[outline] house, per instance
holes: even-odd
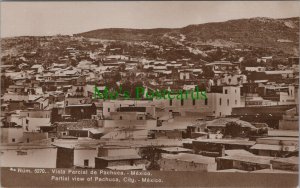
[[[30,69],[35,71],[37,73],[41,73],[45,70],[44,69],[43,65],[39,64],[34,64],[36,65],[33,65]]]
[[[95,168],[98,169],[119,169],[124,170],[139,169],[145,169],[145,162],[138,154],[138,150],[130,147],[124,146],[101,146],[99,147],[98,148],[98,157],[95,158]]]
[[[173,154],[186,153],[193,153],[193,150],[185,148],[179,147],[162,147],[164,148],[159,148],[157,149],[159,153]]]
[[[282,130],[293,130],[298,131],[299,129],[299,119],[298,108],[292,108],[294,109],[287,110],[283,116],[281,121],[280,119],[279,122],[279,129]]]
[[[8,128],[1,127],[1,143],[18,143],[23,141],[23,128],[21,127],[6,127]]]
[[[298,143],[299,139],[298,138],[288,137],[267,137],[265,138],[257,138],[256,143],[255,145],[251,146],[250,150],[255,154],[262,156],[284,157],[297,151],[298,149]]]
[[[216,171],[217,167],[215,160],[216,159],[212,157],[208,157],[194,154],[184,153],[180,153],[178,154],[162,154],[161,158],[158,163],[159,163],[161,172],[162,171],[192,171],[205,172]]]
[[[264,169],[270,169],[271,167],[271,160],[275,159],[273,157],[259,156],[253,156],[251,153],[250,155],[244,154],[237,154],[235,155],[231,155],[227,156],[219,157],[216,158],[218,171],[219,170],[230,169],[236,169],[248,171],[252,171]]]
[[[36,131],[40,130],[40,127],[49,127],[51,126],[50,117],[48,118],[36,118],[26,117],[26,124],[24,126],[25,130],[28,131]]]
[[[92,104],[66,104],[65,109],[65,115],[69,115],[71,118],[76,119],[91,119],[92,117],[92,115],[96,115],[96,107],[94,103],[90,103]]]
[[[239,65],[234,63],[230,63],[229,61],[214,61],[216,62],[208,63],[205,66],[205,67],[213,71],[216,76],[221,75],[225,73],[231,73],[236,72],[234,73],[240,74],[241,72],[239,68]],[[205,70],[204,71],[205,73]]]
[[[253,141],[244,140],[234,139],[203,139],[199,140],[196,140],[192,141],[193,149],[196,152],[194,153],[199,153],[203,155],[209,156],[213,156],[215,157],[220,156],[224,156],[225,154],[225,150],[240,149],[242,149],[247,151],[256,143]]]
[[[245,71],[254,72],[264,72],[266,69],[266,67],[262,67],[261,66],[257,67],[245,67]]]
[[[194,98],[191,97],[191,94],[188,94],[188,97],[183,97],[183,99],[177,99],[174,90],[171,95],[171,100],[167,98],[165,99],[153,99],[153,102],[157,108],[161,108],[166,112],[178,113],[182,116],[186,116],[191,115],[203,117],[208,116],[223,117],[227,115],[231,115],[232,108],[239,107],[241,106],[241,100],[240,87],[236,86],[216,86],[209,92],[205,92],[206,97],[202,96],[199,92],[199,97],[196,96],[196,91],[193,91],[194,95]]]
[[[189,80],[190,78],[190,76],[191,72],[186,70],[181,71],[179,72],[179,76],[180,80]]]
[[[138,166],[144,163],[144,160],[138,155],[119,155],[121,156],[116,156],[100,157],[96,157],[95,160],[95,168],[98,169],[109,169],[113,167],[114,166],[133,166]]]

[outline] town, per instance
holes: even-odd
[[[1,167],[15,167],[126,170],[196,171],[205,172],[294,173],[298,173],[299,113],[298,109],[299,73],[299,56],[285,51],[261,47],[202,44],[191,43],[183,33],[166,34],[156,40],[107,40],[76,35],[61,35],[38,37],[30,36],[7,38],[1,38]],[[198,100],[193,97],[176,98],[181,92],[203,90],[206,96]],[[95,86],[101,94],[107,88],[112,92],[122,90],[115,98],[107,98],[95,97]],[[159,99],[155,97],[147,97],[146,93],[164,91]],[[135,88],[143,88],[143,92],[137,93]]]

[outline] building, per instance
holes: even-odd
[[[262,156],[263,156],[284,157],[289,155],[298,151],[298,144],[299,140],[298,138],[288,137],[268,137],[264,138],[257,138],[256,143],[256,144],[251,147],[250,150],[255,154]]]
[[[271,160],[275,158],[272,157],[260,156],[247,155],[243,154],[245,155],[235,154],[237,155],[231,155],[227,156],[219,157],[216,158],[218,170],[231,169],[236,169],[248,171],[252,171],[264,169],[270,169],[271,167]]]
[[[282,130],[293,130],[298,131],[299,129],[299,121],[298,108],[292,108],[294,109],[287,110],[283,116],[281,121],[280,119],[279,122],[279,129]]]
[[[161,108],[166,112],[178,113],[182,116],[198,116],[203,117],[208,116],[223,117],[227,115],[231,115],[232,109],[236,107],[241,107],[241,102],[240,87],[234,86],[218,86],[210,92],[206,94],[206,99],[198,97],[200,98],[196,99],[196,95],[193,100],[190,94],[182,99],[153,99],[153,102],[157,108]]]
[[[205,172],[216,171],[217,167],[215,160],[216,159],[212,157],[208,157],[194,154],[184,153],[180,153],[178,154],[162,154],[160,161],[159,159],[160,170],[165,171],[192,171]]]
[[[253,141],[244,140],[232,139],[202,139],[200,140],[194,140],[192,143],[194,152],[197,153],[199,153],[203,155],[209,156],[213,156],[215,157],[220,156],[224,156],[225,154],[225,150],[240,149],[247,150],[247,151],[256,143]]]

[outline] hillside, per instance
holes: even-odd
[[[94,38],[114,40],[137,41],[150,41],[162,39],[167,37],[184,43],[191,43],[197,45],[226,46],[229,47],[240,47],[247,46],[265,48],[270,48],[290,54],[299,54],[299,17],[280,19],[263,18],[259,17],[256,18],[232,20],[224,22],[204,23],[206,24],[190,25],[182,28],[172,29],[165,28],[151,29],[124,29],[120,28],[100,29],[77,34],[74,36],[81,36],[89,38]]]

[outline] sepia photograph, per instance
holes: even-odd
[[[145,187],[297,187],[299,172],[299,48],[300,3],[296,1],[85,1],[1,2],[0,27],[1,110],[0,117],[0,161],[1,187]]]

